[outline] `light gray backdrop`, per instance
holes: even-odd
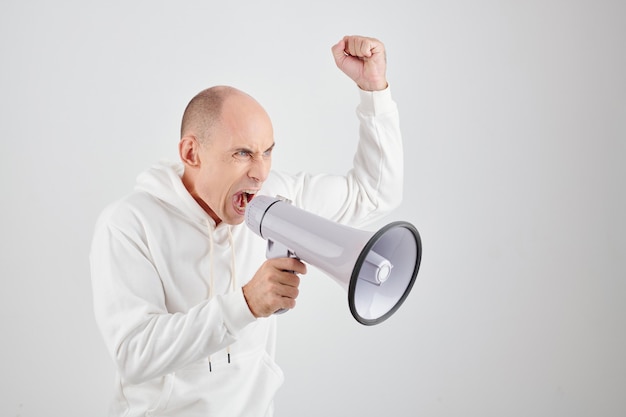
[[[113,382],[113,366],[104,349],[92,315],[88,252],[94,220],[104,205],[130,191],[138,173],[160,158],[176,158],[179,123],[184,106],[196,92],[213,84],[231,84],[250,92],[267,108],[275,124],[277,147],[274,162],[279,169],[344,172],[351,162],[357,134],[354,111],[358,101],[356,86],[335,68],[329,48],[346,33],[378,37],[388,46],[389,80],[400,108],[405,145],[406,179],[404,203],[388,220],[407,220],[419,227],[424,243],[423,265],[413,291],[400,312],[378,327],[361,327],[349,314],[345,294],[336,283],[313,271],[304,280],[298,308],[281,317],[278,359],[287,376],[277,400],[277,416],[626,416],[626,168],[626,4],[622,1],[368,1],[82,1],[4,0],[0,5],[0,138],[2,207],[0,249],[0,362],[0,416],[104,416]]]

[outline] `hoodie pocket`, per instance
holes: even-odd
[[[168,401],[157,409],[150,415],[157,416],[189,416],[222,415],[232,417],[259,417],[268,415],[273,406],[273,400],[277,391],[282,384],[284,379],[283,372],[263,349],[239,355],[232,358],[231,364],[224,360],[211,363],[213,369],[209,372],[208,361],[197,362],[192,366],[176,372],[173,376],[173,383],[171,393]]]

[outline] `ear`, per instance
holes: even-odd
[[[199,153],[199,143],[194,136],[184,136],[179,143],[179,155],[182,162],[187,166],[195,167],[199,166],[200,162]]]

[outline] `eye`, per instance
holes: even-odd
[[[233,156],[237,159],[243,160],[248,159],[249,159],[252,157],[252,153],[250,151],[244,150],[239,150],[235,152]]]
[[[272,146],[266,150],[263,154],[263,157],[266,158],[270,158],[272,154],[272,152],[275,146],[275,144],[272,144]]]

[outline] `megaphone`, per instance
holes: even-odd
[[[379,324],[395,313],[405,300],[413,287],[421,261],[421,240],[417,229],[410,223],[403,221],[392,222],[373,233],[342,225],[296,207],[282,197],[256,196],[246,205],[245,224],[255,233],[268,241],[266,258],[295,257],[318,268],[339,283],[348,293],[349,308],[354,318],[360,323],[366,325]]]

